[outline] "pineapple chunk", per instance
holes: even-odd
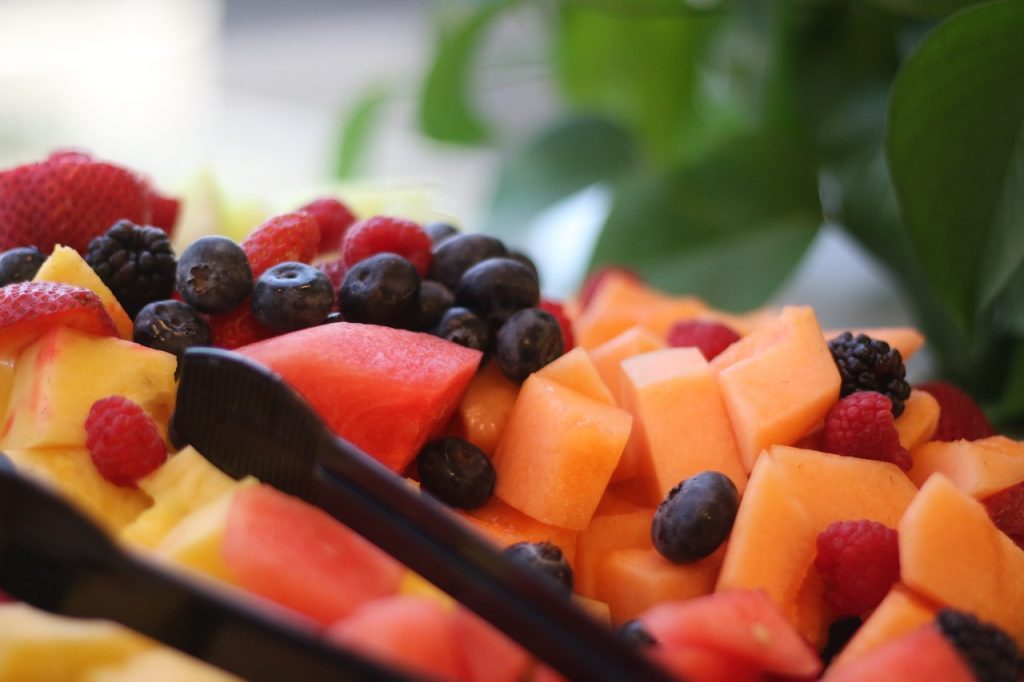
[[[33,281],[60,282],[86,288],[97,294],[106,310],[114,322],[121,339],[133,339],[133,323],[110,289],[74,249],[66,246],[56,245],[52,254],[43,262]]]
[[[239,682],[239,678],[169,648],[159,647],[137,654],[117,665],[104,666],[90,671],[81,678],[81,682],[137,682],[141,680],[148,682],[180,682],[184,680],[191,682]]]

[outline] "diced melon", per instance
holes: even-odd
[[[899,435],[900,445],[907,450],[911,450],[931,439],[937,427],[940,413],[940,407],[937,400],[929,393],[925,391],[913,389],[909,398],[904,402],[904,411],[895,421],[895,427]]]
[[[588,597],[584,597],[573,593],[572,598],[573,603],[597,621],[605,625],[610,627],[613,623],[609,606],[604,602],[594,599]]]
[[[505,503],[493,496],[484,506],[469,511],[457,510],[458,515],[501,548],[520,542],[549,542],[559,547],[570,564],[574,563],[577,538],[577,531],[542,523]]]
[[[619,624],[637,617],[650,608],[661,603],[695,598],[713,592],[723,559],[724,547],[700,561],[683,564],[676,564],[667,560],[655,550],[651,549],[620,549],[609,552],[599,560],[596,568],[597,578],[597,598],[607,603],[613,624]]]
[[[631,327],[622,333],[595,348],[590,352],[590,356],[601,378],[610,391],[617,404],[622,405],[623,395],[622,378],[620,365],[623,360],[633,356],[665,348],[665,342],[641,327]]]
[[[907,510],[899,526],[899,547],[902,581],[908,588],[939,604],[970,612],[1005,629],[1020,645],[1024,643],[1024,552],[1008,537],[996,528],[982,504],[959,489],[945,476],[937,473],[927,480]]]
[[[609,552],[619,549],[652,549],[651,529],[654,513],[654,509],[638,509],[634,511],[595,516],[585,530],[580,532],[576,544],[575,581],[574,586],[577,593],[587,597],[597,598],[599,587],[598,564]]]
[[[968,665],[967,658],[959,653],[951,641],[940,633],[939,629],[932,624],[926,624],[898,638],[886,643],[867,654],[846,665],[830,668],[823,678],[823,682],[936,682],[977,682],[978,678]]]
[[[505,426],[519,390],[519,386],[503,375],[497,362],[488,362],[476,375],[469,385],[457,409],[458,435],[482,449],[488,456],[493,455]]]
[[[80,682],[180,682],[241,682],[240,678],[167,647],[157,647],[134,655],[117,665],[106,666],[87,672],[80,678]]]
[[[43,481],[53,487],[96,522],[111,532],[116,532],[134,521],[152,502],[148,495],[137,489],[117,486],[104,479],[94,465],[88,451],[83,447],[32,449],[10,449],[5,452],[18,469]]]
[[[53,251],[42,264],[34,277],[34,281],[60,282],[88,289],[96,293],[115,325],[121,338],[128,340],[133,338],[133,322],[107,285],[100,278],[76,250],[66,246],[56,245]]]
[[[116,395],[124,396],[140,405],[164,435],[174,406],[176,356],[113,337],[97,337],[66,328],[54,328],[24,350],[17,363],[9,404],[0,435],[0,446],[7,448],[32,448],[70,446],[84,446],[86,438],[84,423],[90,408],[97,400]]]
[[[899,638],[933,620],[938,610],[932,603],[914,594],[901,584],[896,584],[865,621],[831,664],[830,669],[837,669],[862,657],[888,642]]]
[[[577,347],[547,365],[537,372],[538,376],[576,391],[592,399],[608,404],[616,404],[608,388],[586,350],[581,347]]]
[[[731,479],[742,494],[747,479],[717,381],[701,351],[695,348],[671,348],[647,353],[624,360],[621,365],[624,376],[625,407],[633,416],[633,434],[639,436],[636,441],[637,475],[646,486],[650,505],[658,505],[668,492],[683,480],[703,471],[718,471]]]
[[[907,475],[920,487],[935,473],[942,473],[959,489],[976,499],[982,499],[1024,480],[1024,443],[1012,440],[1003,436],[994,436],[974,441],[963,440],[948,442],[937,441],[927,442],[912,451],[913,465]]]
[[[808,307],[786,307],[773,324],[764,327],[734,343],[711,362],[711,367],[717,374],[723,397],[730,416],[744,465],[749,472],[762,449],[775,444],[792,445],[820,421],[839,397],[840,376],[812,309]]]
[[[627,277],[611,274],[602,284],[586,307],[574,322],[573,333],[577,344],[589,350],[593,349],[632,327],[640,325],[646,311],[657,307],[665,297],[642,283]]]
[[[630,431],[632,417],[623,410],[591,399],[563,386],[533,375],[522,386],[493,460],[497,475],[496,494],[505,502],[534,518],[548,524],[575,530],[586,528],[601,498],[621,455]]]
[[[911,358],[925,343],[925,338],[917,329],[910,327],[874,327],[872,328],[860,328],[849,330],[829,330],[824,331],[825,338],[830,340],[846,331],[850,331],[853,335],[864,334],[872,338],[886,342],[893,348],[899,351],[904,362]]]

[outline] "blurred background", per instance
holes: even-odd
[[[1024,413],[1024,221],[1024,207],[1005,198],[1024,188],[1024,148],[1017,137],[1024,120],[1024,55],[1020,0],[439,0],[0,0],[0,168],[41,158],[56,147],[75,146],[146,172],[161,186],[185,196],[186,212],[215,206],[226,233],[244,232],[274,210],[287,210],[320,193],[336,193],[365,207],[492,232],[536,257],[548,295],[568,296],[592,267],[622,262],[669,291],[696,293],[725,308],[743,310],[765,304],[804,303],[816,306],[824,327],[917,324],[929,334],[931,361],[913,368],[918,375],[940,372],[969,386],[1001,415]]]

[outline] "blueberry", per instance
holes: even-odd
[[[445,239],[434,247],[428,278],[439,282],[455,292],[463,273],[475,264],[488,258],[501,257],[507,255],[507,249],[501,241],[495,238],[480,234],[461,234]]]
[[[502,372],[510,379],[516,382],[522,382],[531,374],[562,355],[564,349],[560,325],[554,316],[538,308],[527,308],[512,315],[499,330],[497,337],[497,358]]]
[[[435,246],[439,245],[442,241],[459,233],[458,229],[454,226],[448,223],[442,222],[432,222],[423,226],[424,231],[428,234]]]
[[[532,274],[534,278],[539,282],[540,278],[539,272],[535,264],[531,258],[524,253],[517,251],[510,251],[507,257],[525,266]]]
[[[40,250],[33,246],[13,248],[0,254],[0,286],[18,282],[29,281],[35,276],[46,257]]]
[[[489,458],[478,447],[463,439],[450,437],[430,441],[421,449],[416,460],[418,472],[423,489],[437,497],[450,506],[465,509],[475,509],[487,503],[493,494],[496,480],[495,470]]]
[[[164,300],[150,303],[144,306],[136,316],[133,325],[133,341],[141,345],[168,352],[180,357],[186,349],[195,346],[208,346],[212,344],[212,337],[210,327],[194,308],[183,302],[175,300]]]
[[[411,317],[409,324],[409,328],[416,331],[426,331],[438,324],[444,314],[453,304],[453,294],[440,283],[430,280],[423,280],[421,284],[415,311]]]
[[[176,275],[177,288],[184,301],[200,312],[209,313],[223,313],[238,307],[252,291],[253,283],[252,271],[245,253],[239,245],[230,239],[220,236],[207,236],[197,240],[187,247],[178,260]]]
[[[557,589],[567,596],[571,595],[573,588],[573,570],[559,547],[549,542],[520,542],[511,545],[504,549],[503,554],[513,561],[537,571],[551,579]]]
[[[491,258],[477,263],[467,270],[460,279],[455,295],[456,304],[474,311],[495,329],[501,326],[511,315],[520,310],[536,306],[540,297],[538,281],[523,264],[509,258]]]
[[[490,349],[493,338],[493,333],[487,323],[471,311],[461,307],[452,307],[445,312],[437,325],[431,329],[431,334],[466,347],[486,352]]]
[[[620,626],[617,632],[619,639],[624,642],[632,648],[641,649],[657,645],[657,640],[653,637],[640,620],[633,619],[627,621]]]
[[[356,264],[346,272],[338,294],[340,311],[347,321],[375,324],[401,328],[415,311],[421,285],[420,278],[414,266],[406,259],[392,253],[385,252],[376,254]]]
[[[655,548],[666,558],[677,563],[686,563],[696,561],[713,553],[727,538],[730,532],[738,509],[739,497],[736,487],[728,477],[716,471],[705,471],[683,481],[670,491],[657,510],[652,525],[651,535]]]
[[[318,325],[324,322],[334,305],[334,290],[329,278],[320,270],[300,262],[286,261],[269,268],[258,279],[252,292],[252,312],[257,321],[274,332],[287,332]]]

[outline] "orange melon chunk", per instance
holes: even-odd
[[[587,352],[581,347],[577,347],[547,365],[537,372],[538,376],[569,388],[597,401],[611,405],[615,404],[612,395]]]
[[[1024,480],[1024,443],[1015,441],[1002,436],[995,436],[976,441],[929,442],[914,449],[912,453],[914,465],[907,475],[919,486],[923,486],[933,473],[940,473],[947,477],[957,488],[976,499],[982,499]]]
[[[493,496],[490,501],[482,507],[470,511],[456,510],[458,515],[501,548],[520,542],[549,542],[559,547],[570,564],[575,564],[576,545],[578,532],[542,523],[511,507]]]
[[[933,604],[909,591],[904,585],[896,584],[858,630],[830,666],[833,671],[873,651],[882,645],[912,631],[933,620],[938,610]]]
[[[729,477],[741,493],[746,483],[746,475],[716,379],[700,350],[693,348],[670,348],[627,358],[621,365],[625,378],[625,407],[634,416],[633,431],[637,436],[637,474],[645,486],[650,504],[657,505],[680,481],[703,471],[715,470]]]
[[[587,597],[596,598],[599,591],[598,563],[612,550],[623,549],[652,549],[651,529],[654,513],[654,509],[638,509],[629,512],[595,516],[587,528],[577,536],[574,587],[577,593]]]
[[[937,400],[929,392],[913,389],[909,398],[904,402],[905,408],[903,414],[895,420],[895,426],[899,435],[900,445],[905,449],[910,450],[930,440],[934,434],[939,420],[940,408]]]
[[[839,374],[812,310],[808,307],[786,307],[773,324],[763,327],[730,346],[711,362],[712,369],[716,372],[746,471],[751,471],[755,460],[764,448],[774,444],[791,445],[818,423],[838,399],[840,382]]]
[[[653,549],[621,549],[610,552],[598,562],[597,570],[598,586],[598,598],[608,604],[612,623],[617,625],[636,617],[656,604],[698,597],[712,593],[724,554],[724,547],[697,563],[677,564],[670,562]]]
[[[619,408],[596,401],[563,386],[532,374],[524,383],[514,405],[493,460],[497,475],[496,493],[500,499],[535,519],[548,524],[575,530],[586,528],[602,496],[621,455],[631,428],[632,416]]]
[[[477,446],[488,455],[493,455],[501,436],[519,390],[518,386],[505,377],[496,362],[489,362],[472,380],[457,409],[456,416],[458,435]]]
[[[910,327],[876,327],[872,328],[861,328],[848,330],[844,329],[833,329],[824,331],[824,336],[828,341],[849,330],[853,335],[864,334],[872,338],[886,342],[893,348],[899,351],[904,362],[914,355],[925,344],[925,338],[917,329]]]
[[[994,525],[982,504],[968,496],[943,475],[934,475],[929,478],[907,510],[898,528],[902,582],[917,593],[942,605],[970,612],[1003,628],[1021,644],[1024,638],[1024,552]]]

